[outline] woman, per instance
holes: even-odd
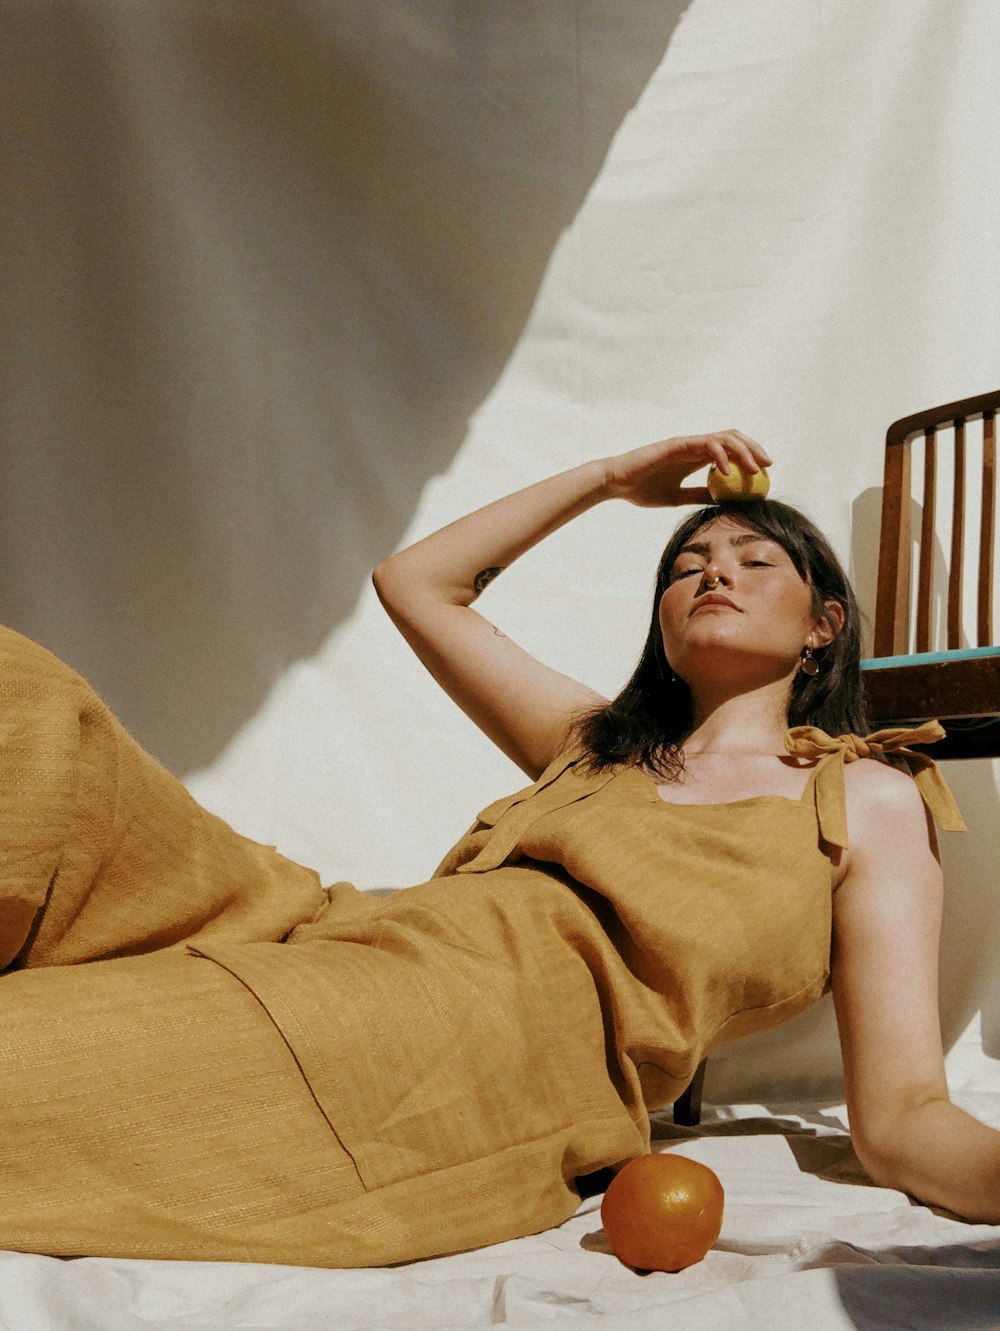
[[[834,558],[811,524],[781,505],[712,508],[684,524],[663,558],[649,644],[633,679],[614,704],[532,659],[470,608],[479,591],[512,560],[571,518],[609,497],[665,507],[708,498],[684,479],[711,462],[752,472],[771,461],[754,441],[733,431],[663,441],[557,475],[467,517],[381,564],[374,581],[388,612],[437,681],[535,783],[485,809],[429,882],[379,901],[339,883],[324,898],[313,876],[209,817],[135,745],[73,673],[22,639],[7,640],[2,678],[10,717],[3,772],[5,820],[18,831],[4,922],[8,1040],[0,1054],[5,1194],[0,1246],[34,1251],[356,1265],[400,1261],[501,1240],[559,1223],[576,1208],[576,1179],[648,1148],[648,1109],[677,1098],[705,1051],[732,1037],[780,1023],[834,987],[855,1147],[873,1178],[976,1220],[1000,1221],[1000,1136],[948,1102],[935,999],[941,878],[923,802],[910,776],[862,756],[879,746],[823,732],[862,728],[855,604]],[[961,822],[926,761],[919,787],[944,822]]]

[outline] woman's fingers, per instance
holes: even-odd
[[[630,451],[610,460],[609,474],[612,493],[640,505],[672,505],[701,502],[709,496],[705,487],[685,487],[683,481],[708,464],[713,464],[725,475],[733,464],[750,475],[771,464],[771,459],[761,444],[738,431],[728,430],[689,436],[672,437]]]
[[[727,450],[721,436],[708,436],[709,442],[708,446],[715,466],[724,474],[728,474],[730,467],[730,453],[732,446]]]
[[[728,474],[730,461],[734,463],[742,470],[753,473],[772,464],[772,460],[761,444],[738,431],[730,430],[706,436],[716,465],[723,474]]]

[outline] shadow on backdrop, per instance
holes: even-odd
[[[373,564],[399,542],[427,480],[447,466],[520,335],[554,244],[579,208],[618,127],[658,65],[688,0],[636,0],[623,12],[593,0],[529,0],[512,10],[488,0],[383,0],[374,6],[297,3],[276,7],[224,3],[129,7],[79,0],[71,5],[7,8],[0,22],[5,51],[0,110],[9,132],[0,158],[11,224],[4,244],[7,420],[1,457],[0,618],[60,653],[92,680],[139,739],[178,772],[209,764],[290,663],[314,652],[352,608]]]

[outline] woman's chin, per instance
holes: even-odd
[[[776,658],[773,654],[750,650],[733,642],[718,641],[700,644],[698,650],[691,650],[669,657],[674,672],[691,687],[724,684],[747,692],[780,683],[790,685],[797,667],[797,658]]]

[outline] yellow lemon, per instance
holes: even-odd
[[[748,474],[740,470],[731,460],[729,474],[724,474],[713,465],[708,472],[707,487],[712,498],[717,502],[727,500],[746,500],[766,497],[770,484],[768,472],[764,469],[759,469],[756,473]]]

